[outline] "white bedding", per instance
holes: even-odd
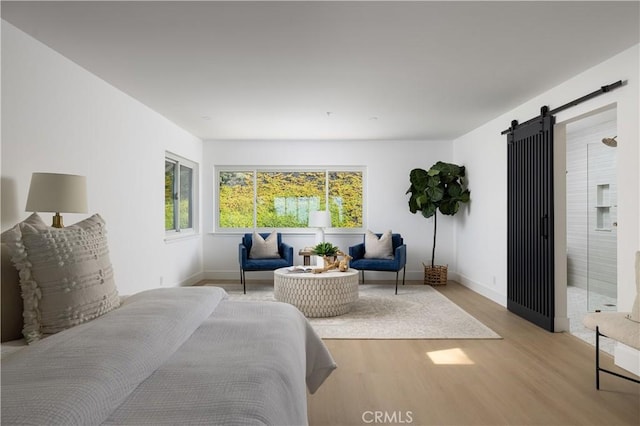
[[[223,289],[212,287],[191,287],[153,290],[131,296],[121,307],[95,320],[51,336],[2,359],[2,424],[252,424],[295,425],[307,423],[305,384],[312,394],[336,366],[332,357],[300,312],[285,303],[229,302]]]

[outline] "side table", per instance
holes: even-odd
[[[311,257],[313,254],[312,250],[309,248],[303,248],[305,249],[300,249],[298,254],[303,257],[303,265],[306,266],[310,266],[311,264]]]

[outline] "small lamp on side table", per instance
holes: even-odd
[[[51,173],[45,173],[35,172],[32,176],[26,207],[26,211],[31,212],[54,212],[52,227],[61,228],[64,226],[60,212],[69,213],[88,213],[87,202],[86,177],[75,175]]]
[[[326,211],[314,211],[310,212],[309,217],[309,227],[318,228],[318,232],[316,232],[315,239],[316,244],[324,242],[324,228],[328,228],[331,227],[331,219],[330,212],[325,210]],[[322,258],[318,256],[314,256],[315,260],[315,265],[319,266],[323,266],[324,262]]]
[[[329,211],[312,211],[309,215],[309,227],[316,228],[320,229],[316,236],[316,244],[324,241],[324,228],[331,227],[331,217]],[[317,240],[320,236],[319,241]]]

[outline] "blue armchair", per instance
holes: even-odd
[[[275,270],[284,267],[293,266],[293,247],[287,244],[282,242],[281,234],[277,232],[277,240],[278,252],[281,258],[276,258],[254,259],[249,257],[252,245],[253,233],[245,233],[239,246],[239,260],[241,276],[240,276],[244,294],[246,294],[246,284],[245,271],[266,271]],[[270,233],[259,233],[263,238],[267,238]]]
[[[401,269],[403,272],[402,284],[405,284],[406,247],[400,234],[392,234],[392,245],[394,257],[391,259],[365,258],[365,242],[349,247],[349,254],[352,258],[350,261],[350,267],[361,271],[362,275],[362,282],[364,283],[364,270],[375,271],[387,271],[396,272],[396,281],[395,294],[397,295],[399,272]],[[376,234],[380,239],[381,234]]]

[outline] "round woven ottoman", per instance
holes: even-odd
[[[288,268],[282,268],[274,271],[274,296],[276,300],[294,305],[307,317],[328,317],[342,315],[350,311],[353,304],[358,298],[358,271],[353,269],[343,272],[333,271],[316,274],[312,273],[297,273],[289,272]]]

